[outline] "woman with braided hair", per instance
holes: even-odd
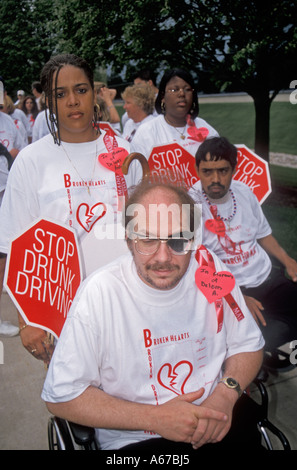
[[[97,231],[103,233],[107,224],[118,224],[121,215],[118,209],[119,189],[115,172],[106,165],[106,161],[111,162],[115,154],[124,158],[130,152],[129,143],[119,137],[113,138],[109,136],[96,125],[98,109],[96,105],[92,70],[85,60],[71,54],[63,54],[50,59],[42,69],[40,80],[47,101],[49,134],[28,146],[20,152],[10,173],[0,213],[0,246],[2,273],[11,240],[19,235],[26,228],[39,218],[49,219],[73,228],[76,233],[82,257],[84,275],[113,259],[117,252],[117,242],[125,245],[123,240],[109,240],[111,247],[109,251]],[[52,352],[45,342],[46,333],[42,330],[31,326],[26,326],[22,317],[20,317],[20,335],[26,349],[39,359],[49,363]],[[128,188],[137,182],[141,173],[139,162],[133,162],[127,176],[122,176],[122,183]]]

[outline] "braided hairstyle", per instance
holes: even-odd
[[[93,90],[94,90],[94,85],[93,72],[87,61],[73,54],[61,54],[51,58],[44,66],[41,72],[40,79],[41,85],[47,101],[48,111],[46,115],[47,124],[55,143],[59,145],[61,144],[57,99],[57,92],[56,94],[58,75],[62,67],[69,65],[82,69],[85,73]],[[98,109],[95,105],[94,110],[94,117],[93,122],[94,126],[99,119],[98,114]],[[53,77],[56,72],[55,81]]]

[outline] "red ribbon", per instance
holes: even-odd
[[[98,158],[101,164],[107,168],[115,173],[115,178],[117,190],[118,200],[118,209],[121,210],[122,208],[123,200],[128,194],[126,183],[122,170],[122,165],[124,160],[128,154],[127,150],[121,147],[118,147],[118,143],[115,137],[105,134],[103,138],[108,154],[101,154]]]
[[[206,266],[211,269],[215,273],[216,271],[215,264],[212,256],[210,252],[202,245],[196,250],[195,257],[200,267],[202,266]],[[241,321],[244,317],[243,313],[235,300],[231,294],[232,293],[227,293],[224,297],[234,314],[237,320],[237,321]],[[217,317],[218,324],[217,333],[221,331],[223,323],[223,317],[224,315],[222,298],[221,298],[214,301]],[[196,283],[196,284],[199,289],[199,284]]]

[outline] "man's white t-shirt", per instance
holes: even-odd
[[[269,276],[271,269],[271,261],[265,250],[260,246],[257,240],[266,237],[272,233],[271,227],[264,215],[260,205],[256,197],[247,185],[238,181],[232,180],[230,188],[235,196],[236,206],[235,214],[230,221],[225,222],[226,233],[226,237],[219,237],[214,233],[205,227],[205,221],[214,219],[209,204],[202,192],[200,181],[193,186],[189,192],[195,201],[202,204],[203,229],[202,230],[202,242],[205,246],[216,254],[228,267],[235,277],[237,282],[240,286],[253,287],[260,285]],[[218,201],[212,201],[213,205],[217,205],[218,215],[228,219],[234,210],[234,204],[230,193],[222,202]]]
[[[217,332],[218,323],[214,303],[210,304],[195,285],[195,274],[198,264],[193,256],[187,272],[177,286],[167,291],[157,290],[145,284],[138,276],[133,259],[130,253],[91,275],[81,287],[67,318],[50,365],[42,394],[43,400],[51,402],[65,402],[78,397],[90,386],[97,387],[112,396],[138,403],[159,405],[178,396],[205,387],[205,393],[197,403],[201,403],[214,389],[222,373],[222,365],[228,357],[241,352],[257,351],[263,347],[264,342],[260,331],[247,308],[239,289],[235,287],[232,292],[245,317],[239,322],[224,300],[224,319],[221,331]],[[119,448],[134,442],[160,436],[143,431],[96,429],[97,437],[103,449]],[[224,265],[214,256],[217,270],[226,270]]]
[[[29,145],[20,152],[11,169],[0,212],[0,252],[7,253],[10,245],[10,241],[18,236],[36,220],[40,218],[48,219],[59,222],[74,229],[76,233],[83,256],[83,270],[87,274],[110,261],[127,250],[123,234],[121,230],[121,212],[118,207],[118,196],[115,173],[102,165],[98,160],[99,155],[108,151],[103,140],[105,133],[104,130],[97,140],[90,142],[73,144],[64,142],[59,146],[54,143],[52,135],[48,135]],[[139,162],[132,162],[129,173],[125,178],[128,188],[138,183],[141,178],[141,167]],[[130,150],[128,142],[120,137],[116,137],[117,146],[126,149],[128,155]],[[85,183],[89,184],[89,190]]]

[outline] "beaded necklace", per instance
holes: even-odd
[[[212,214],[216,213],[218,218],[219,218],[225,222],[228,222],[232,220],[232,219],[235,215],[237,211],[237,205],[235,196],[232,190],[230,189],[229,188],[229,192],[232,198],[233,209],[231,215],[228,217],[222,217],[217,214],[217,206],[213,205],[210,201],[204,190],[202,190],[202,193],[211,210]]]

